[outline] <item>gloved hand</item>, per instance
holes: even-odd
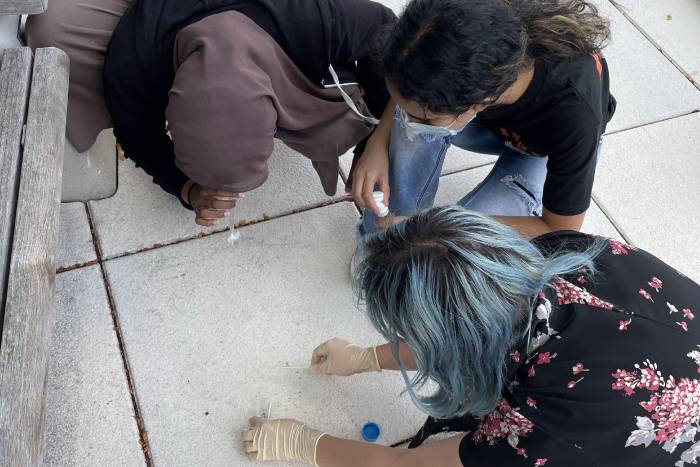
[[[359,373],[373,371],[381,371],[375,347],[363,348],[337,337],[336,337],[321,344],[313,351],[312,358],[311,370],[316,373],[330,375],[347,376]]]
[[[318,441],[325,434],[309,427],[298,421],[291,419],[265,419],[258,417],[252,417],[249,421],[250,429],[243,432],[243,438],[246,455],[250,460],[269,461],[298,461],[305,462],[313,466],[317,466],[315,458]]]

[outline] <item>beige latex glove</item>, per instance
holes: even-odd
[[[252,417],[249,421],[250,429],[243,432],[243,438],[246,455],[250,460],[267,461],[299,461],[307,463],[313,466],[317,466],[316,459],[316,448],[319,440],[325,434],[309,427],[298,421],[291,419],[265,419],[258,417]]]
[[[363,348],[337,337],[336,337],[321,344],[313,351],[312,358],[311,370],[316,373],[330,375],[347,376],[364,372],[377,371],[381,371],[380,366],[376,352],[376,347]]]

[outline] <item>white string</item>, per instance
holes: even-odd
[[[344,100],[351,110],[359,117],[365,121],[373,125],[379,125],[379,120],[373,117],[369,117],[364,115],[360,112],[355,104],[348,94],[344,91],[339,81],[339,79],[331,63],[329,66],[329,70],[336,86],[339,90]]]
[[[227,242],[231,245],[234,245],[236,241],[240,238],[240,233],[239,231],[235,229],[235,221],[232,213],[231,217],[230,232],[229,238],[228,236]]]

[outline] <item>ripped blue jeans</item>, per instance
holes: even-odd
[[[500,156],[491,171],[483,181],[457,202],[468,209],[492,215],[521,216],[540,216],[542,211],[542,191],[547,172],[547,157],[535,157],[522,154],[506,146],[484,126],[473,122],[469,124],[458,134],[452,137],[428,135],[408,135],[397,112],[392,125],[389,153],[390,211],[393,215],[410,216],[433,205],[447,149],[452,144],[469,151]],[[366,209],[359,229],[360,236],[377,232],[376,215]]]

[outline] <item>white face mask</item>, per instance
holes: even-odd
[[[460,129],[454,129],[450,128],[460,116],[456,117],[454,121],[445,127],[439,126],[435,126],[412,121],[410,120],[408,115],[403,108],[399,107],[398,106],[401,118],[406,128],[411,130],[413,132],[423,134],[429,134],[439,136],[454,136],[461,132],[476,116],[476,112]]]

